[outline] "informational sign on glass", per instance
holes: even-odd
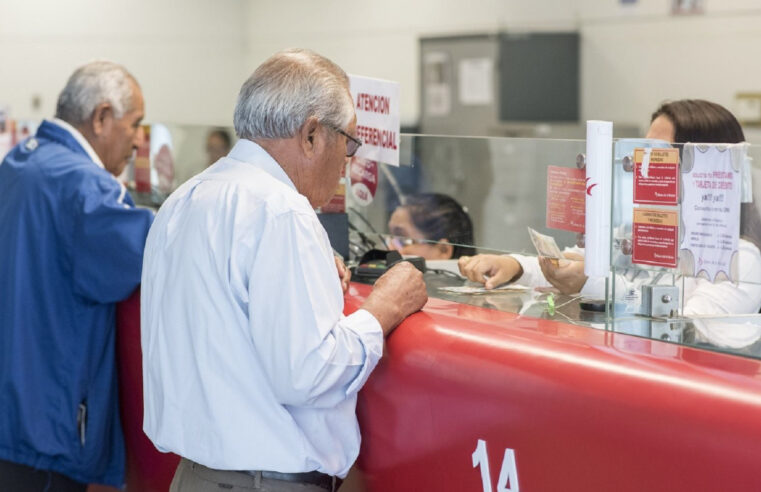
[[[632,232],[633,241],[632,248],[632,263],[671,268],[676,268],[678,259],[677,247],[678,239],[678,214],[676,210],[646,208],[634,208]]]
[[[683,151],[682,174],[683,187],[682,212],[683,233],[680,248],[680,267],[685,274],[704,277],[712,281],[737,279],[737,263],[740,222],[741,172],[748,148],[745,144],[727,145],[707,145],[685,144]]]
[[[546,215],[546,226],[549,228],[565,230],[580,233],[584,233],[585,221],[586,178],[584,169],[556,166],[547,166],[547,192]]]
[[[639,204],[676,206],[678,202],[679,178],[679,150],[674,148],[669,149],[639,148],[634,151],[634,203]]]

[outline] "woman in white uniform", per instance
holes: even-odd
[[[684,283],[684,316],[696,316],[758,313],[761,308],[761,221],[754,203],[742,203],[739,249],[739,282],[735,283],[729,281],[713,283],[701,278],[687,277]],[[584,273],[583,251],[564,253],[568,260],[554,263],[547,258],[538,258],[519,255],[480,255],[459,258],[459,269],[471,281],[484,283],[486,288],[493,288],[506,282],[517,282],[525,285],[554,288],[565,294],[579,293],[593,297],[604,297],[604,281],[588,280]],[[702,100],[680,100],[661,105],[652,116],[647,138],[682,143],[739,143],[745,140],[741,125],[730,112],[718,104]],[[750,323],[729,325],[711,322],[695,322],[698,338],[722,347],[737,348],[747,346],[761,338],[761,326],[754,326]],[[639,279],[616,275],[616,293],[625,293],[637,288],[649,278]]]

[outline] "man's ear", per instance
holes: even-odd
[[[105,102],[96,106],[91,116],[91,121],[90,121],[94,135],[99,136],[101,135],[109,129],[113,115],[113,109],[109,103]]]
[[[319,144],[318,143],[318,134],[321,126],[316,117],[309,117],[299,130],[299,141],[303,152],[306,157],[311,158],[317,153]]]

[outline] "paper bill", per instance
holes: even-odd
[[[439,287],[439,290],[445,292],[461,294],[485,294],[497,292],[525,292],[530,290],[530,288],[525,286],[510,284],[509,285],[505,285],[492,289],[487,289],[483,287],[469,286]]]
[[[554,237],[540,233],[530,227],[528,227],[529,236],[539,256],[543,256],[556,259],[562,259],[563,257],[562,253],[557,244]]]

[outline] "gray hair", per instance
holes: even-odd
[[[74,125],[82,124],[89,119],[98,105],[105,102],[109,103],[113,109],[115,118],[121,118],[125,112],[131,109],[133,92],[131,84],[137,85],[137,81],[123,66],[107,61],[94,61],[82,66],[75,70],[68,80],[57,101],[56,117]]]
[[[259,138],[289,138],[295,135],[309,117],[314,117],[322,124],[342,129],[346,127],[354,116],[352,99],[348,92],[348,76],[340,67],[330,60],[310,50],[292,49],[277,53],[261,64],[241,87],[234,113],[234,128],[239,137],[251,140]]]

